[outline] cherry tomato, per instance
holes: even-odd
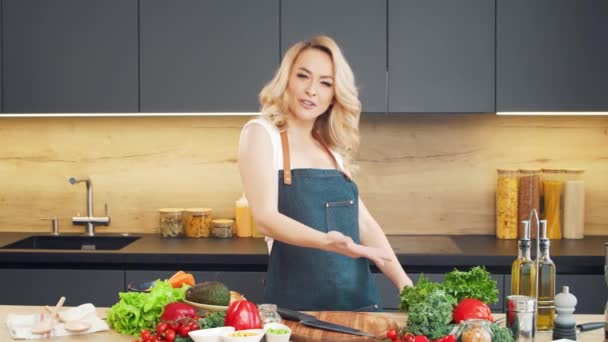
[[[397,339],[398,335],[396,329],[388,329],[386,333],[386,337],[394,341]]]
[[[171,342],[172,342],[175,340],[176,334],[175,330],[169,329],[165,332],[164,336],[166,341]]]
[[[156,329],[158,334],[162,334],[163,333],[167,330],[168,326],[166,323],[162,322],[157,325],[157,329]]]
[[[179,336],[184,337],[188,337],[188,332],[192,331],[191,330],[188,326],[182,326],[178,328],[177,332]]]
[[[414,342],[415,340],[415,335],[411,334],[412,333],[407,333],[407,334],[403,336],[403,342]]]
[[[143,330],[140,332],[140,336],[142,340],[146,340],[150,338],[151,334],[149,330],[145,329],[147,330]]]

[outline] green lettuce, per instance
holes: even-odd
[[[107,321],[110,327],[121,333],[136,336],[144,329],[154,329],[158,323],[163,310],[166,304],[184,299],[187,285],[174,289],[168,281],[156,280],[149,293],[135,292],[123,292],[119,293],[120,301],[111,307],[107,314]]]

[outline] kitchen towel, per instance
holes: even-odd
[[[8,314],[6,321],[7,326],[10,334],[13,339],[44,339],[52,337],[63,336],[86,334],[100,331],[109,330],[107,323],[99,318],[95,307],[92,303],[82,304],[82,305],[59,312],[58,315],[60,319],[52,330],[44,334],[34,334],[30,331],[35,324],[44,319],[48,319],[50,314],[45,312],[41,312],[37,314],[24,315]],[[91,323],[91,328],[82,332],[73,332],[65,330],[64,322],[78,320],[87,321]]]

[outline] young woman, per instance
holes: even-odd
[[[239,143],[238,162],[243,186],[259,230],[269,238],[270,259],[266,281],[265,302],[296,310],[357,310],[363,308],[382,307],[369,266],[369,259],[399,288],[413,284],[400,265],[383,231],[367,210],[350,175],[354,168],[352,161],[359,142],[358,127],[361,107],[352,71],[335,41],[326,36],[317,36],[308,41],[297,43],[287,51],[275,76],[261,91],[262,116],[247,123],[243,129]]]

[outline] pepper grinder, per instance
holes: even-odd
[[[553,340],[564,339],[576,340],[576,322],[573,316],[577,302],[577,298],[569,292],[569,286],[562,286],[562,292],[556,295],[554,300],[557,317],[555,318],[553,332]]]

